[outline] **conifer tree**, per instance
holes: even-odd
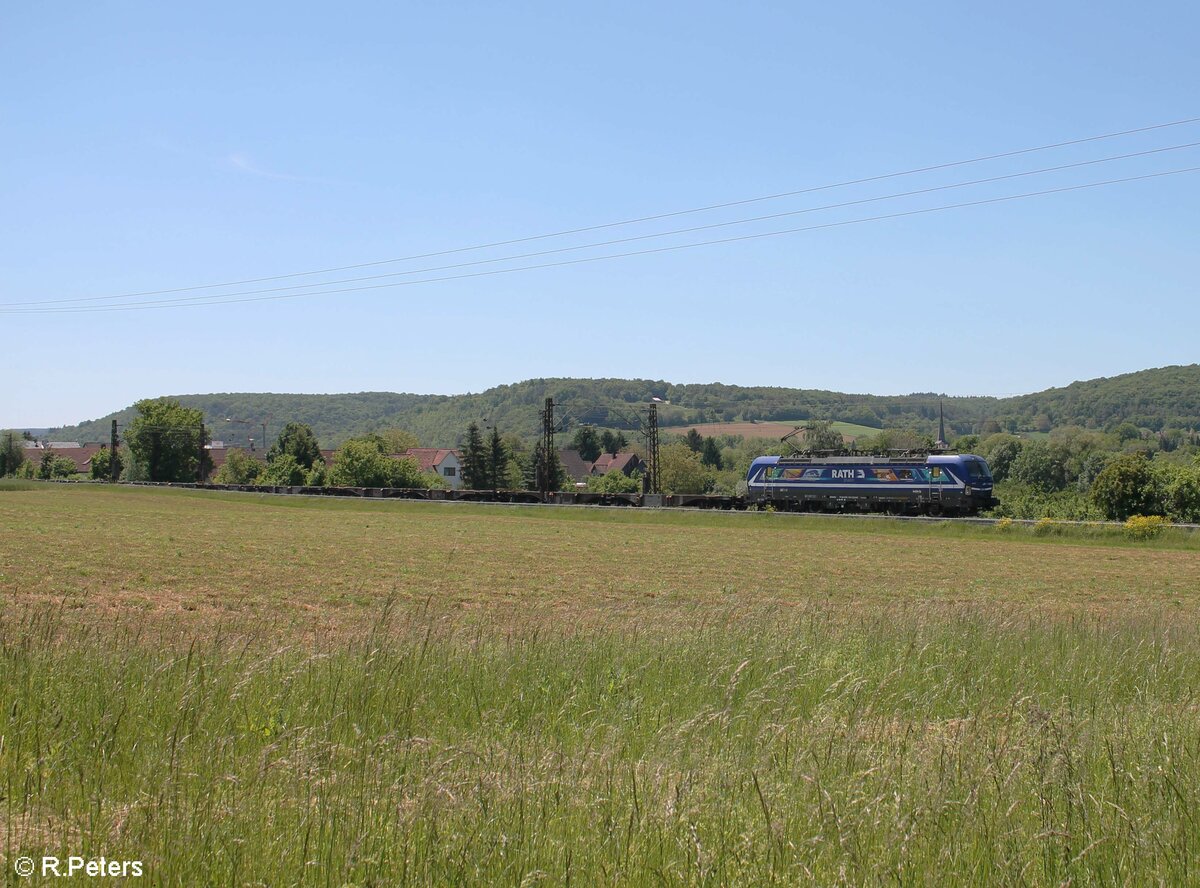
[[[566,474],[559,459],[557,452],[551,451],[548,456],[544,452],[543,445],[539,442],[535,448],[530,479],[529,488],[538,490],[544,464],[550,480],[549,487],[550,491],[559,491],[567,484]]]
[[[467,439],[463,449],[462,468],[462,477],[463,485],[466,489],[477,490],[489,489],[488,467],[489,459],[483,439],[477,424],[473,422],[468,426]]]
[[[594,427],[585,425],[579,428],[573,437],[571,449],[576,450],[584,461],[593,462],[602,454],[601,439]]]
[[[508,447],[502,439],[497,428],[493,427],[492,432],[487,443],[488,468],[489,484],[488,489],[499,489],[505,487],[508,475],[508,470],[511,454]]]

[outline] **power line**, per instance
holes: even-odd
[[[97,297],[85,297],[57,300],[61,302],[104,301],[222,288],[326,274],[512,245],[699,213],[813,193],[990,161],[1192,124],[1200,121],[1200,116],[1185,119],[980,156],[783,192],[599,224],[444,250],[327,268],[185,287],[133,292]],[[0,303],[0,305],[20,305],[28,303]]]
[[[1200,141],[1001,175],[826,205],[710,224],[553,249],[378,275],[362,276],[322,282],[226,293],[127,303],[109,307],[115,309],[156,305],[181,307],[186,305],[234,301],[232,297],[259,295],[265,293],[291,293],[296,297],[308,294],[293,292],[302,288],[314,288],[443,271],[552,255],[746,224],[927,194],[1030,176],[1198,147]],[[95,299],[59,299],[0,304],[0,314],[22,306],[59,305],[72,302],[91,302]],[[347,292],[343,290],[314,291],[313,296],[324,292]]]
[[[147,310],[196,306],[212,306],[321,296],[482,277],[548,268],[568,266],[634,256],[648,255],[721,244],[731,243],[908,217],[949,210],[973,207],[1151,179],[1200,171],[1200,166],[1179,169],[992,198],[821,224],[676,245],[504,269],[499,269],[415,280],[329,290],[229,299],[223,301],[191,302],[180,305],[168,300],[139,305],[128,304],[119,306],[17,309],[0,309],[1,314],[62,313],[86,313]]]

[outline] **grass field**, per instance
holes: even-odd
[[[1142,543],[1043,537],[979,528],[826,520],[766,514],[714,515],[293,499],[73,485],[0,487],[0,839],[10,882],[16,855],[73,854],[144,860],[151,884],[1023,884],[1182,884],[1197,881],[1200,797],[1200,548],[1194,535]]]

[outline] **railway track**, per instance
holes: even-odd
[[[547,503],[537,491],[460,491],[398,488],[296,487],[168,482],[118,482],[128,486],[159,487],[261,495],[380,500],[404,500],[447,504],[473,504],[519,506],[538,508],[644,509],[695,512],[753,513],[761,511],[745,504],[735,505],[739,498],[705,495],[600,494],[592,492],[570,492],[551,494]],[[907,522],[993,526],[1006,521],[1014,526],[1033,527],[1046,520],[983,517],[908,515],[844,512],[781,512],[775,514],[797,517],[817,517],[842,520]],[[1124,528],[1123,522],[1053,519],[1054,526],[1071,527]],[[1191,531],[1200,531],[1200,524],[1171,524],[1172,528]],[[109,483],[100,481],[61,481],[60,483]]]

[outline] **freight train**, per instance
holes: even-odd
[[[976,455],[943,453],[898,453],[884,455],[872,454],[765,456],[754,460],[747,474],[747,500],[749,504],[793,511],[883,512],[892,514],[972,515],[999,504],[993,496],[993,479],[986,461]]]
[[[583,490],[543,493],[524,490],[469,490],[338,487],[296,487],[202,484],[175,485],[180,486],[290,494],[477,502],[546,503],[569,505],[615,505],[740,510],[769,508],[780,511],[837,512],[875,512],[899,515],[968,516],[999,505],[993,494],[993,481],[987,462],[972,454],[898,452],[890,454],[797,454],[789,457],[765,456],[753,460],[745,480],[746,493],[739,495],[691,494],[607,493]]]

